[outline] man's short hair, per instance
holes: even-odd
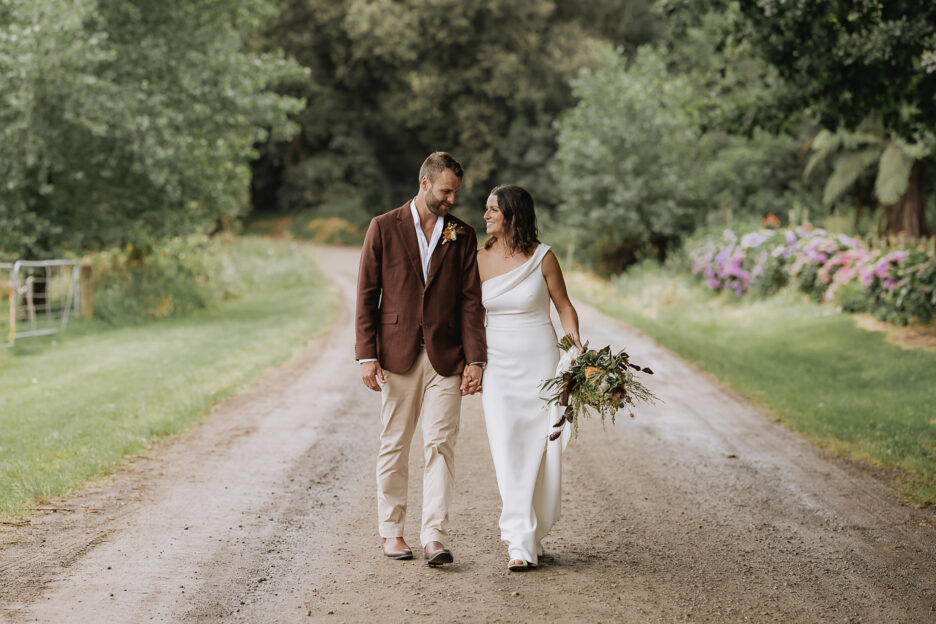
[[[431,182],[435,180],[436,176],[445,169],[450,169],[459,179],[463,179],[463,170],[461,166],[449,153],[438,151],[429,155],[425,160],[420,168],[419,175],[420,184],[423,177],[428,177]]]

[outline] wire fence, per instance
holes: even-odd
[[[47,260],[43,261],[19,261],[12,263],[0,263],[0,285],[6,285],[0,298],[0,336],[6,339],[7,344],[13,344],[16,339],[57,333],[66,327],[70,316],[78,312],[79,298],[79,262],[72,260]]]

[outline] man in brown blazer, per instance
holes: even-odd
[[[454,447],[459,427],[461,396],[479,391],[486,354],[480,281],[476,263],[477,239],[472,227],[449,214],[464,175],[461,166],[448,153],[436,152],[426,158],[419,172],[419,191],[413,201],[371,220],[362,249],[357,290],[355,351],[365,386],[381,393],[381,433],[377,464],[379,530],[385,555],[395,559],[412,559],[412,552],[403,539],[407,495],[409,448],[421,414],[425,456],[421,540],[429,566],[453,562],[453,555],[442,543],[447,539],[449,509],[454,483]]]

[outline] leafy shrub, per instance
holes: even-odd
[[[732,292],[739,296],[752,291],[765,296],[775,293],[789,281],[789,275],[786,269],[792,246],[798,241],[792,230],[783,231],[771,229],[762,229],[739,236],[732,230],[725,229],[719,241],[708,240],[689,252],[693,273],[704,276],[709,287],[717,291],[723,290]]]
[[[795,248],[790,252],[794,259],[790,267],[790,272],[796,282],[799,289],[816,301],[822,301],[830,282],[832,275],[839,265],[835,262],[822,274],[822,270],[832,258],[841,252],[852,248],[861,243],[856,239],[850,238],[844,235],[832,236],[822,229],[818,229],[810,231],[800,239]]]
[[[176,237],[148,250],[139,249],[131,246],[98,254],[92,260],[95,278],[94,299],[94,316],[110,324],[119,325],[153,319],[184,315],[206,307],[213,301],[225,295],[224,282],[218,278],[221,274],[220,246],[204,236]]]
[[[833,302],[846,312],[853,313],[867,312],[871,309],[872,301],[869,292],[857,281],[850,281],[843,284],[835,290]]]
[[[875,272],[875,281],[881,285],[875,292],[873,313],[881,320],[900,325],[905,325],[914,320],[927,324],[936,312],[936,258],[920,250],[892,252],[879,261],[879,268]]]
[[[929,322],[936,313],[936,253],[921,246],[914,249],[869,249],[861,240],[841,234],[833,235],[824,230],[801,227],[787,230],[758,229],[739,236],[733,230],[725,230],[719,239],[709,236],[690,242],[689,255],[692,259],[691,273],[706,280],[707,285],[714,290],[732,292],[739,296],[753,292],[765,296],[775,293],[790,280],[802,291],[818,302],[834,302],[848,312],[871,311],[878,319],[897,324],[906,324],[913,321]]]

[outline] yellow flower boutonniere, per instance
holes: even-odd
[[[464,234],[465,230],[456,223],[451,221],[444,229],[442,233],[442,244],[449,242],[455,242],[459,234]]]

